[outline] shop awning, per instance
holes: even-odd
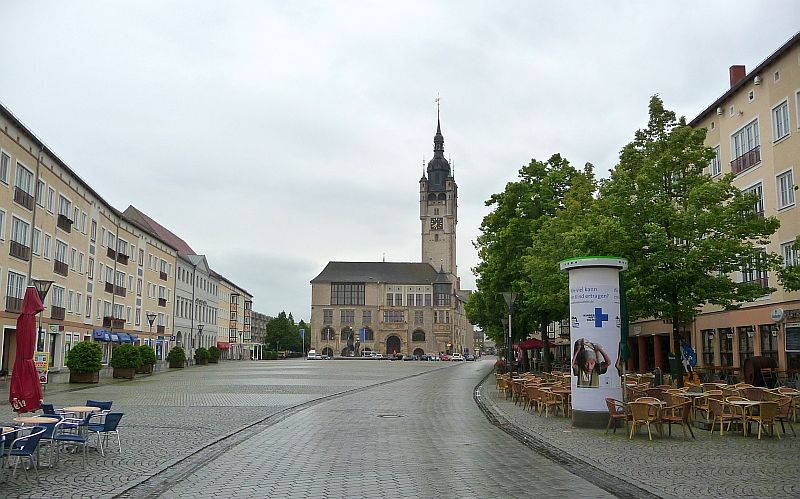
[[[223,350],[231,349],[230,348],[230,343],[228,342],[217,341],[217,348]]]
[[[531,338],[523,341],[514,345],[515,348],[526,350],[528,349],[541,348],[543,347],[543,341],[535,338]],[[550,346],[554,347],[556,343],[550,342]]]
[[[92,339],[99,341],[104,341],[108,342],[112,341],[111,338],[111,332],[105,329],[94,329],[92,335]]]
[[[133,341],[128,333],[117,333],[120,342],[125,343],[132,343]]]
[[[135,343],[139,341],[139,339],[137,335],[130,333],[127,335],[129,336],[132,343]]]

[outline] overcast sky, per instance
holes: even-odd
[[[254,310],[273,315],[282,310],[307,320],[310,316],[310,281],[331,261],[421,261],[418,191],[423,159],[431,159],[436,122],[435,95],[440,94],[445,154],[453,160],[459,192],[458,262],[463,288],[474,288],[477,255],[472,245],[487,209],[483,202],[504,187],[531,158],[545,159],[557,151],[579,166],[590,161],[602,177],[615,164],[619,151],[646,122],[648,97],[658,92],[668,108],[691,119],[728,88],[728,66],[745,63],[748,71],[800,30],[800,1],[535,2],[531,1],[274,2],[140,1],[4,1],[2,10],[0,100],[112,205],[123,211],[131,203],[170,229],[207,257],[212,267],[254,294]]]

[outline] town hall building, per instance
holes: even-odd
[[[393,354],[414,355],[469,352],[474,334],[463,309],[470,292],[461,290],[456,263],[457,189],[450,164],[444,156],[444,142],[439,119],[434,140],[434,153],[419,183],[419,204],[421,228],[421,263],[393,262],[329,262],[319,275],[312,279],[311,348],[331,356],[361,356],[364,352],[375,351],[386,355]]]

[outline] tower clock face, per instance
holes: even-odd
[[[441,218],[431,218],[430,223],[431,230],[443,230],[443,219]]]

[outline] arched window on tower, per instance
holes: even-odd
[[[365,341],[374,341],[374,331],[370,328],[365,326],[364,331]]]
[[[412,336],[412,342],[424,342],[425,340],[425,333],[422,329],[418,329],[413,331]]]
[[[436,199],[436,194],[434,193],[430,193],[428,196],[428,200],[431,201],[435,201]]]
[[[439,193],[438,196],[438,200],[441,201],[446,201],[446,194],[444,193]]]
[[[321,340],[324,341],[330,341],[334,339],[335,332],[334,331],[330,326],[327,326],[322,330],[321,335]]]

